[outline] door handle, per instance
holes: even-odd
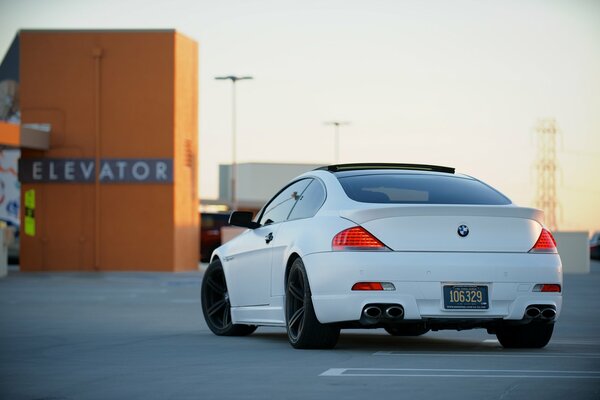
[[[273,234],[270,232],[269,234],[265,236],[265,240],[266,244],[269,244],[273,239]]]

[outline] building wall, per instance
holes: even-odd
[[[198,252],[198,226],[196,201],[189,201],[197,192],[197,160],[197,44],[172,30],[160,31],[22,31],[20,35],[21,57],[20,63],[22,123],[50,123],[52,127],[50,151],[23,150],[22,158],[63,159],[94,159],[99,174],[98,161],[109,159],[173,159],[173,183],[22,183],[22,193],[34,188],[36,197],[36,236],[21,235],[21,268],[26,271],[49,270],[139,270],[156,271],[189,270],[197,268]],[[185,150],[189,141],[192,151]]]
[[[175,122],[175,206],[174,210],[175,226],[174,244],[175,248],[175,263],[176,269],[188,265],[197,265],[199,258],[199,226],[198,203],[199,196],[198,189],[198,120],[197,116],[198,104],[198,47],[196,43],[177,33],[175,40]],[[191,248],[195,248],[195,252],[187,251]]]
[[[258,163],[239,163],[237,167],[236,194],[239,205],[248,204],[256,204],[260,207],[288,182],[295,177],[319,167],[323,165],[311,164]],[[231,165],[219,165],[219,197],[221,201],[229,202],[231,198],[231,182],[230,184]]]

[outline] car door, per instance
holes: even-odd
[[[291,244],[298,241],[299,235],[308,234],[309,219],[314,217],[325,201],[326,197],[326,191],[324,185],[317,179],[313,179],[309,186],[304,190],[296,202],[286,221],[280,224],[277,234],[272,243],[273,252],[271,293],[273,297],[284,296],[284,277],[289,251]]]
[[[302,193],[310,183],[312,179],[302,179],[291,184],[280,191],[263,209],[262,213],[257,221],[262,227],[247,231],[236,239],[236,245],[227,256],[230,273],[228,282],[231,304],[234,307],[269,305],[271,289],[272,242],[276,236],[282,222],[286,220],[290,212],[300,197]]]

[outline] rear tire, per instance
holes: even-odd
[[[297,349],[331,349],[335,346],[339,337],[340,329],[320,323],[317,318],[313,306],[309,284],[305,268],[301,259],[297,258],[293,263],[291,267],[287,278],[286,287],[285,311],[287,332],[289,341],[292,346]]]
[[[254,332],[258,327],[253,325],[232,324],[229,296],[224,273],[220,260],[216,260],[210,264],[204,274],[202,282],[201,293],[202,310],[204,315],[205,320],[209,328],[215,335],[222,336],[245,336]]]
[[[533,322],[525,325],[507,326],[499,327],[496,332],[497,339],[504,348],[542,348],[548,344],[552,336],[554,325],[553,323],[541,323]]]

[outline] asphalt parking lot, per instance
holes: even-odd
[[[542,350],[503,350],[492,335],[482,330],[432,332],[417,338],[394,338],[380,330],[343,331],[337,349],[328,351],[294,350],[288,345],[284,329],[260,328],[250,337],[235,338],[214,336],[205,325],[200,308],[199,293],[202,273],[78,273],[28,274],[11,270],[8,277],[0,280],[0,399],[352,399],[356,398],[441,399],[600,399],[600,263],[593,261],[591,275],[565,275],[565,304],[552,341]]]

